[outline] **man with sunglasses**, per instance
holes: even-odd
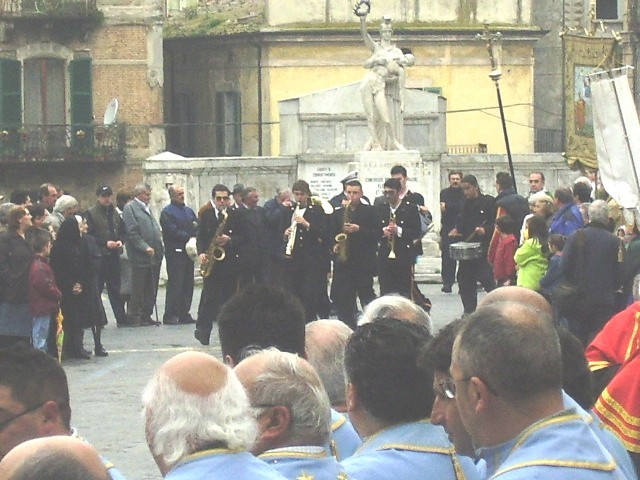
[[[379,237],[378,259],[377,264],[381,296],[392,293],[397,293],[407,298],[411,298],[412,282],[413,276],[412,267],[416,256],[414,242],[420,238],[420,219],[416,206],[405,199],[400,199],[401,183],[397,178],[388,178],[384,184],[383,191],[385,202],[375,207],[378,219]]]
[[[194,336],[203,345],[209,345],[212,326],[217,317],[220,307],[239,290],[239,274],[238,267],[239,253],[246,238],[237,212],[230,209],[230,191],[225,185],[217,184],[212,189],[212,199],[199,209],[198,216],[199,225],[196,238],[197,248],[203,276],[203,287],[198,312],[198,316]]]
[[[71,414],[69,393],[66,375],[60,364],[53,358],[42,351],[20,344],[12,347],[0,350],[0,461],[12,449],[23,442],[36,438],[64,435],[78,437],[77,431],[70,426]],[[124,480],[122,474],[103,458],[112,480]]]

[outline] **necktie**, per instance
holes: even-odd
[[[219,211],[218,214],[218,219],[219,223],[223,221],[224,217],[224,215],[222,211]]]

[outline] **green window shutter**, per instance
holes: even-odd
[[[93,132],[92,125],[93,121],[92,102],[92,62],[90,58],[80,58],[82,59],[72,60],[69,65],[70,73],[71,108],[72,140],[75,144],[84,145],[91,145],[93,142]],[[78,130],[82,130],[85,134],[82,136],[77,135]]]
[[[10,59],[0,59],[0,121],[3,129],[18,129],[22,122],[21,67],[21,61]]]
[[[442,88],[440,87],[427,87],[425,90],[430,93],[433,93],[438,95],[442,95]]]

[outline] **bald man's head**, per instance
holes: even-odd
[[[220,390],[226,383],[229,370],[226,366],[212,356],[200,352],[188,351],[177,355],[166,362],[161,367],[159,373],[165,375],[174,382],[179,389],[186,393],[202,396],[207,396]]]
[[[346,374],[344,364],[344,358],[347,341],[353,332],[351,328],[341,321],[337,320],[318,320],[306,324],[305,348],[308,362],[313,366],[320,377],[330,399],[332,406],[339,411],[346,411]]]
[[[478,308],[485,307],[501,302],[512,302],[524,304],[541,311],[551,316],[554,314],[551,306],[547,300],[540,294],[530,289],[518,286],[508,286],[495,289],[486,295],[478,304]]]
[[[108,480],[110,477],[96,449],[86,442],[70,436],[50,436],[26,441],[11,450],[0,463],[0,479],[5,480]]]
[[[257,434],[257,424],[251,412],[246,393],[232,370],[213,357],[200,352],[184,352],[165,362],[148,384],[143,393],[144,416],[146,421],[147,443],[163,474],[185,456],[205,448],[224,448],[247,450],[252,446]]]

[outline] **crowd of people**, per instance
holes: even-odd
[[[541,293],[550,301],[562,322],[586,346],[614,314],[634,301],[633,290],[637,289],[640,261],[636,248],[637,226],[627,226],[618,206],[612,200],[594,199],[596,194],[607,196],[588,177],[579,177],[572,187],[559,187],[552,193],[545,190],[545,178],[542,172],[531,172],[528,199],[516,193],[512,177],[507,172],[498,172],[495,184],[497,193],[495,197],[482,192],[475,176],[452,170],[449,174],[450,186],[441,192],[442,227],[441,236],[443,292],[451,293],[457,269],[457,280],[465,316],[476,310],[478,283],[488,292],[498,287],[516,285]]]
[[[590,371],[581,342],[560,324],[547,300],[532,289],[514,286],[500,287],[484,297],[473,314],[450,323],[433,337],[429,316],[409,300],[398,296],[380,296],[365,323],[353,330],[340,320],[307,321],[302,302],[279,288],[258,284],[242,289],[222,307],[216,321],[223,359],[197,351],[182,352],[166,361],[150,378],[142,394],[146,442],[161,475],[168,479],[242,478],[289,479],[496,479],[637,479],[639,441],[627,431],[611,433],[601,422],[612,399],[620,399],[619,391],[629,393],[638,369],[628,371],[628,362],[610,354],[623,351],[638,359],[637,330],[638,302],[613,319],[587,350],[590,363],[620,368],[601,393]],[[122,480],[122,473],[81,438],[72,426],[69,390],[62,365],[42,351],[20,343],[0,350],[0,479]],[[619,375],[626,375],[624,384],[614,384]],[[626,343],[615,340],[626,334]]]
[[[7,208],[7,232],[0,234],[0,479],[123,479],[122,473],[79,438],[72,425],[67,379],[59,362],[45,351],[54,345],[56,323],[51,315],[61,309],[66,338],[62,356],[85,358],[81,333],[91,326],[98,356],[105,317],[100,295],[105,285],[118,326],[152,327],[162,323],[152,318],[162,259],[167,263],[168,283],[164,325],[195,323],[195,339],[208,345],[213,328],[216,328],[223,358],[188,350],[166,361],[148,382],[142,396],[146,441],[161,474],[168,479],[259,478],[300,479],[636,479],[640,460],[638,354],[640,302],[627,306],[629,294],[640,284],[633,256],[640,240],[616,237],[606,201],[578,202],[571,191],[558,187],[552,196],[544,190],[544,176],[538,171],[529,176],[532,188],[528,199],[515,193],[512,178],[506,173],[496,175],[496,198],[481,192],[476,177],[449,172],[450,186],[441,193],[444,292],[451,292],[456,272],[465,315],[435,333],[428,312],[415,303],[413,268],[430,219],[423,197],[407,189],[404,167],[394,167],[384,184],[384,196],[371,203],[362,194],[362,184],[351,175],[344,182],[344,191],[331,201],[336,208],[314,198],[307,182],[301,179],[258,208],[259,195],[254,187],[214,185],[210,201],[196,213],[184,204],[184,187],[175,184],[169,188],[170,202],[157,221],[148,207],[152,189],[142,183],[134,188],[132,200],[114,206],[110,186],[97,188],[97,204],[78,216],[78,203],[62,194],[53,205],[61,217],[58,227],[45,219],[34,227],[33,209],[40,204]],[[195,258],[204,281],[197,321],[190,314]],[[578,302],[560,301],[559,286],[573,285]],[[329,296],[336,306],[339,320],[329,320]],[[477,302],[478,281],[490,292]],[[373,293],[373,275],[379,276],[380,298]],[[327,282],[333,255],[333,281],[330,295]],[[122,278],[130,283],[126,308]],[[574,188],[585,201],[586,189]]]

